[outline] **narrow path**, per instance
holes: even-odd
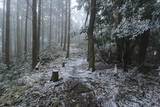
[[[72,44],[71,47],[71,56],[67,61],[65,68],[61,69],[62,72],[61,73],[62,78],[66,79],[66,80],[70,78],[78,79],[78,81],[87,87],[92,90],[92,96],[94,100],[99,104],[95,105],[94,103],[92,106],[96,106],[98,105],[100,107],[100,106],[107,107],[117,107],[115,101],[115,97],[118,92],[118,87],[116,87],[116,82],[113,77],[114,73],[113,70],[115,69],[111,69],[99,71],[94,72],[94,73],[88,70],[88,63],[86,57],[86,53],[82,47],[80,48],[75,45],[77,44]],[[82,89],[78,89],[76,90],[80,90]],[[87,93],[86,94],[87,96]]]
[[[70,53],[70,58],[65,60],[66,64],[65,67],[61,69],[62,72],[61,73],[63,78],[67,78],[66,79],[70,77],[83,78],[85,78],[87,76],[89,76],[87,75],[92,73],[89,71],[88,70],[88,62],[87,62],[85,53],[84,49],[80,48],[77,48],[74,43],[73,45],[72,43]]]

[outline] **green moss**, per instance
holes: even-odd
[[[22,96],[24,96],[26,91],[31,88],[33,87],[30,85],[26,85],[28,86],[19,87],[15,87],[9,91],[8,91],[5,93],[4,94],[0,99],[0,104],[3,104],[8,106],[12,106],[17,104],[21,102],[22,102]]]
[[[51,107],[60,107],[58,106],[62,105],[60,100],[58,99],[56,99],[56,100],[52,102]]]

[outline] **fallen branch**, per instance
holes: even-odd
[[[96,55],[104,64],[105,66],[109,66],[108,65],[101,57],[101,56]]]
[[[40,62],[38,62],[35,68],[37,70],[39,70],[40,64]]]
[[[76,84],[72,87],[69,89],[63,90],[66,92],[70,92],[76,88],[77,86],[78,88],[79,83]]]

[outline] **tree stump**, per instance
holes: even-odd
[[[59,71],[57,70],[53,70],[51,80],[49,80],[55,82],[59,81]]]

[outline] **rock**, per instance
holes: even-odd
[[[29,76],[25,76],[23,77],[18,80],[18,84],[23,85],[33,85],[33,78],[32,80]]]

